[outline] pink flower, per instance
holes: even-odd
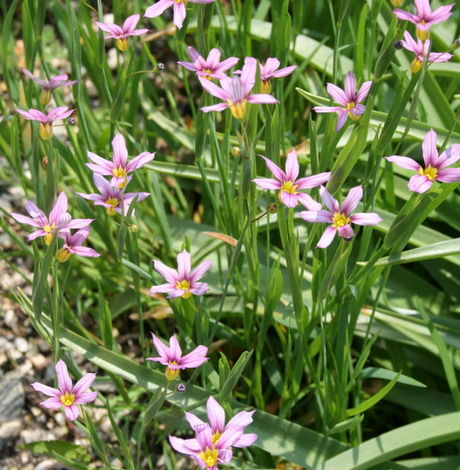
[[[221,52],[215,48],[211,49],[206,60],[192,47],[188,47],[188,53],[193,62],[188,62],[178,61],[178,63],[187,69],[196,72],[197,77],[202,77],[209,80],[214,79],[221,79],[226,76],[224,72],[236,65],[239,59],[235,57],[231,57],[221,62]]]
[[[381,217],[375,213],[357,213],[353,215],[351,213],[355,210],[363,196],[362,186],[356,186],[350,190],[348,195],[341,206],[324,187],[321,188],[320,195],[323,201],[329,210],[307,211],[303,211],[299,214],[305,221],[316,223],[327,223],[331,224],[324,232],[317,245],[318,248],[325,248],[329,246],[337,233],[341,237],[345,239],[350,239],[355,235],[350,224],[365,225],[375,225],[382,221]]]
[[[413,73],[417,73],[420,69],[425,61],[426,60],[431,63],[436,62],[446,62],[451,59],[452,55],[448,53],[429,53],[430,47],[430,40],[423,41],[418,38],[416,43],[408,31],[404,31],[404,38],[406,39],[401,41],[404,48],[414,53],[415,57],[411,65],[411,69]]]
[[[429,38],[429,30],[432,24],[440,23],[448,19],[452,15],[451,11],[454,5],[454,4],[439,7],[437,10],[432,11],[429,0],[413,0],[418,14],[412,14],[400,9],[393,10],[393,13],[400,19],[414,23],[417,29],[416,31],[418,39],[425,40]]]
[[[106,23],[96,22],[96,24],[102,31],[110,33],[110,34],[104,38],[107,39],[112,38],[117,40],[117,46],[119,50],[123,52],[127,50],[128,45],[127,38],[131,36],[139,36],[144,34],[148,32],[148,29],[134,29],[138,23],[140,18],[140,14],[136,14],[128,17],[124,22],[122,26],[110,23]]]
[[[207,403],[207,408],[209,424],[203,422],[190,413],[186,413],[186,417],[196,434],[194,439],[181,439],[173,436],[169,436],[169,440],[172,447],[178,452],[190,456],[201,469],[212,470],[217,470],[219,464],[226,464],[230,462],[233,455],[232,446],[241,448],[251,446],[258,437],[256,434],[244,434],[244,428],[252,422],[252,416],[253,412],[244,412],[238,413],[225,427],[225,414],[221,406],[211,396]]]
[[[196,368],[205,363],[208,359],[206,355],[209,349],[205,346],[201,345],[196,348],[186,355],[182,357],[182,351],[175,335],[172,336],[169,341],[169,347],[163,344],[163,342],[152,333],[154,345],[160,357],[155,357],[147,358],[147,360],[158,362],[166,366],[165,374],[168,380],[175,380],[179,375],[181,369],[189,369]]]
[[[246,114],[247,108],[247,103],[264,104],[272,104],[280,102],[276,98],[267,94],[250,94],[255,84],[257,60],[248,56],[245,60],[241,73],[232,77],[225,77],[220,80],[220,87],[207,80],[200,78],[200,81],[203,87],[207,92],[223,101],[222,103],[201,108],[203,112],[218,111],[222,111],[229,107],[233,116],[238,119],[243,119]]]
[[[211,396],[207,402],[207,413],[208,423],[206,423],[193,414],[188,412],[185,412],[186,419],[194,431],[198,432],[201,427],[207,424],[211,429],[213,442],[217,443],[223,434],[233,428],[244,428],[250,425],[253,421],[252,417],[255,411],[248,412],[244,411],[238,413],[225,424],[225,411],[215,399]],[[235,443],[234,441],[233,446],[241,448],[250,446],[257,440],[258,436],[252,432],[247,434],[241,434],[240,438]]]
[[[296,207],[299,201],[304,205],[312,210],[318,210],[322,207],[308,195],[297,190],[314,188],[328,181],[331,172],[325,172],[307,177],[297,179],[299,172],[299,167],[298,158],[295,150],[288,154],[286,162],[286,173],[272,161],[261,155],[264,159],[267,167],[275,178],[258,178],[251,180],[255,183],[262,189],[279,191],[278,196],[280,201],[288,207]]]
[[[338,119],[336,129],[337,132],[343,127],[348,117],[356,121],[360,119],[361,115],[365,112],[365,106],[360,104],[367,96],[370,90],[373,81],[365,81],[362,85],[358,92],[357,90],[356,76],[350,71],[346,76],[344,81],[345,89],[343,90],[331,83],[327,83],[327,91],[334,101],[340,104],[342,106],[317,106],[313,108],[317,113],[338,113]]]
[[[67,367],[63,360],[59,360],[55,367],[59,389],[55,389],[38,382],[35,382],[30,385],[36,390],[50,397],[39,404],[47,409],[56,409],[63,406],[67,418],[72,421],[76,420],[79,415],[79,410],[77,405],[81,405],[93,402],[97,396],[97,392],[86,391],[92,384],[97,374],[91,373],[86,374],[73,386],[71,378],[68,373]]]
[[[160,0],[153,5],[147,8],[144,16],[150,18],[156,17],[160,15],[167,9],[172,6],[174,11],[174,23],[178,29],[181,29],[186,15],[186,5],[188,1],[192,3],[203,4],[208,4],[214,2],[215,0]]]
[[[460,158],[460,144],[455,144],[448,148],[439,156],[436,145],[437,135],[434,130],[430,130],[426,135],[422,146],[422,150],[424,162],[424,168],[414,160],[410,158],[402,156],[396,156],[384,157],[388,160],[396,164],[402,168],[411,170],[418,173],[411,177],[408,184],[409,189],[414,192],[423,193],[430,189],[434,181],[448,183],[460,181],[460,168],[446,168],[457,162]]]
[[[31,201],[26,201],[25,208],[31,217],[24,216],[16,213],[11,213],[12,217],[18,222],[35,227],[40,229],[31,233],[28,237],[29,240],[33,240],[39,237],[43,236],[46,244],[50,244],[53,236],[60,233],[67,232],[71,229],[78,229],[89,226],[93,219],[76,219],[72,220],[71,215],[67,212],[68,202],[66,194],[61,192],[50,212],[48,217]]]
[[[128,155],[125,140],[121,134],[117,133],[112,141],[113,155],[113,161],[106,160],[93,153],[88,151],[88,157],[95,163],[88,163],[86,164],[94,173],[106,176],[112,176],[111,182],[111,186],[115,186],[121,189],[126,185],[129,180],[127,175],[132,172],[150,162],[155,158],[155,153],[143,152],[129,162],[127,161]]]
[[[43,80],[33,75],[30,71],[25,68],[21,68],[21,71],[29,78],[39,85],[43,90],[41,95],[40,100],[43,105],[47,105],[50,100],[51,96],[51,92],[57,88],[67,86],[71,86],[77,83],[77,80],[72,81],[68,81],[68,75],[65,74],[53,77],[49,81]]]
[[[143,192],[137,193],[124,193],[121,189],[113,187],[101,176],[97,174],[93,174],[93,180],[95,185],[100,192],[100,194],[86,194],[77,192],[77,194],[86,199],[94,202],[94,205],[99,205],[105,207],[108,215],[113,216],[117,213],[126,215],[129,209],[129,207],[134,198],[137,197],[137,202],[141,201],[150,195],[150,193]]]
[[[157,260],[154,261],[154,269],[163,276],[167,283],[152,287],[150,290],[150,295],[158,293],[169,293],[168,298],[172,298],[181,297],[186,299],[194,295],[204,295],[208,290],[208,283],[198,282],[209,269],[212,262],[208,260],[201,263],[193,270],[191,270],[191,255],[184,249],[177,257],[177,261],[178,267],[177,271],[169,267]]]
[[[278,78],[285,77],[291,74],[298,66],[290,66],[280,69],[280,61],[276,58],[268,58],[264,66],[260,65],[260,75],[262,82],[262,93],[269,93],[271,89],[271,85],[269,80],[273,78]]]
[[[71,115],[75,110],[68,110],[68,106],[62,106],[57,108],[53,109],[47,114],[35,109],[30,109],[26,111],[18,109],[15,110],[28,120],[36,121],[40,123],[39,132],[40,135],[43,140],[49,140],[52,136],[52,125],[55,120],[65,119]]]
[[[72,234],[69,232],[64,232],[58,235],[59,237],[64,239],[64,244],[62,248],[57,252],[56,257],[58,261],[63,262],[67,261],[72,254],[84,257],[98,257],[101,255],[94,250],[94,249],[87,247],[82,246],[88,237],[90,232],[90,230],[86,227]]]

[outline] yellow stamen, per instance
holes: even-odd
[[[416,29],[416,34],[417,38],[423,41],[424,41],[430,38],[430,32],[431,31],[427,30]],[[425,24],[425,21],[422,21],[421,24]]]
[[[293,182],[291,181],[286,181],[282,184],[281,189],[281,191],[284,191],[293,194],[297,193],[296,192],[297,185],[293,184]]]
[[[333,228],[339,228],[344,226],[350,223],[351,219],[346,215],[342,213],[336,212],[333,216],[332,224]]]
[[[51,90],[49,90],[43,89],[40,96],[40,101],[43,106],[46,106],[49,102],[51,98]]]
[[[182,298],[187,299],[192,295],[189,291],[189,290],[191,286],[189,281],[187,280],[183,280],[176,283],[176,289],[181,289],[186,291],[182,294]]]
[[[423,64],[423,62],[416,57],[412,62],[411,65],[411,70],[413,74],[416,74],[421,68]]]
[[[165,375],[167,377],[168,381],[171,381],[177,379],[180,373],[180,370],[178,369],[172,369],[166,366]],[[173,361],[168,364],[172,365],[177,365],[177,361]]]
[[[401,6],[404,0],[391,0],[392,7],[393,6],[397,7]]]
[[[115,168],[111,171],[113,175],[118,178],[123,178],[123,180],[122,182],[118,184],[118,188],[121,189],[125,186],[127,182],[127,177],[126,179],[127,174],[126,169],[120,166],[121,167]]]
[[[221,433],[218,431],[216,431],[212,436],[212,440],[213,444],[216,444],[221,436]]]
[[[235,118],[240,120],[244,118],[246,114],[247,102],[246,100],[243,100],[236,103],[232,102],[233,101],[228,101],[229,108],[232,114]]]
[[[211,74],[213,73],[212,70],[208,69],[205,69],[202,71],[205,75],[203,77],[208,80],[212,80]]]
[[[261,92],[265,94],[271,93],[270,92],[272,88],[271,84],[269,80],[267,80],[261,82]]]
[[[57,251],[56,258],[59,262],[66,262],[69,258],[71,255],[71,254],[67,249],[63,248]]]
[[[352,110],[356,107],[356,103],[352,102],[348,102],[346,105],[346,109],[348,112],[348,116],[353,120],[358,121],[361,117],[361,115],[356,115],[350,111]]]
[[[419,170],[419,174],[426,177],[431,181],[433,181],[437,178],[438,174],[438,169],[433,167],[430,165],[428,165],[425,169],[421,168]]]
[[[212,467],[217,465],[219,456],[219,450],[214,448],[212,450],[208,447],[206,447],[205,451],[203,451],[198,454],[201,458],[207,467]]]
[[[116,43],[117,47],[121,52],[125,52],[128,48],[128,42],[126,38],[119,38],[121,39],[117,39]]]
[[[66,406],[72,406],[75,400],[75,395],[68,392],[64,393],[66,394],[60,396],[60,401]]]
[[[114,216],[117,212],[115,208],[119,205],[119,201],[118,198],[108,198],[105,202],[111,206],[109,207],[108,208],[107,206],[106,211],[109,216]]]
[[[46,235],[44,237],[45,243],[46,245],[50,245],[51,242],[53,237],[53,231],[56,227],[55,223],[50,225],[45,225],[43,228],[43,229],[46,233]]]
[[[39,127],[39,133],[40,137],[44,140],[50,140],[53,134],[52,129],[52,127],[50,123],[41,123]]]

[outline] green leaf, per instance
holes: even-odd
[[[363,370],[359,376],[362,379],[375,378],[385,380],[392,380],[397,376],[397,382],[400,383],[413,386],[415,387],[426,388],[426,385],[412,378],[402,374],[399,374],[393,371],[381,368],[374,367],[370,367]]]
[[[403,455],[446,442],[454,441],[460,438],[460,411],[422,420],[387,432],[367,441],[328,460],[324,466],[324,470],[362,470],[371,468],[379,463],[383,463]]]
[[[31,451],[38,454],[53,456],[56,454],[68,460],[74,460],[80,463],[87,463],[91,460],[86,450],[83,446],[77,445],[69,442],[57,440],[52,440],[48,441],[39,441],[20,445],[20,448]]]

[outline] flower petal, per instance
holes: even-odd
[[[59,389],[64,393],[72,391],[72,381],[67,369],[67,367],[63,360],[59,360],[55,367]]]
[[[156,17],[160,15],[168,8],[174,4],[174,0],[160,0],[153,5],[147,8],[146,12],[145,12],[144,16],[150,18]]]
[[[212,261],[208,260],[204,260],[206,261],[201,262],[190,274],[189,278],[192,283],[197,281],[203,277],[205,273],[209,270],[212,264]]]
[[[428,165],[435,166],[437,162],[438,156],[438,151],[436,146],[437,136],[436,132],[432,128],[426,135],[423,142],[422,147],[423,157],[426,168]]]
[[[319,248],[327,248],[332,242],[336,234],[336,230],[331,226],[330,226],[326,228],[317,244],[318,249]]]
[[[417,174],[411,177],[408,184],[409,189],[414,192],[423,193],[427,191],[431,188],[432,184],[432,181],[431,181],[425,176]]]
[[[361,200],[363,196],[363,190],[361,185],[351,188],[347,196],[343,202],[341,206],[341,211],[348,215],[354,211]]]
[[[402,156],[395,156],[384,157],[387,158],[385,159],[397,165],[402,168],[407,169],[418,172],[421,167],[420,166],[416,161],[410,158]]]
[[[76,397],[86,391],[91,386],[95,379],[96,375],[96,374],[92,373],[88,373],[88,374],[83,375],[80,379],[75,385],[72,390],[72,393],[74,393]]]
[[[79,415],[79,411],[78,406],[74,404],[75,405],[67,406],[65,408],[65,414],[67,418],[71,421],[73,421],[77,419]]]
[[[382,221],[382,218],[376,213],[354,213],[350,218],[352,223],[359,225],[376,225]]]
[[[221,434],[225,427],[225,412],[222,406],[211,396],[210,396],[208,400],[206,405],[208,420],[214,434],[218,430]]]

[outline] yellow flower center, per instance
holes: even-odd
[[[332,224],[333,228],[337,228],[342,227],[350,223],[351,219],[346,215],[342,213],[336,212],[333,216]]]
[[[109,206],[111,206],[106,208],[106,211],[109,216],[114,216],[116,213],[117,212],[115,208],[119,205],[119,199],[117,198],[109,198],[105,201]]]
[[[281,190],[292,194],[295,194],[296,192],[297,185],[293,184],[293,182],[291,181],[286,181],[282,184],[281,189]]]
[[[424,169],[422,168],[419,169],[419,174],[426,177],[431,181],[433,181],[437,178],[438,174],[438,169],[433,167],[430,165]]]
[[[176,284],[176,289],[181,289],[186,291],[182,294],[182,298],[187,299],[192,295],[189,291],[189,290],[191,286],[189,281],[187,280],[181,280],[183,281],[178,281]]]
[[[72,406],[75,400],[75,395],[68,392],[64,393],[66,394],[60,396],[60,401],[66,406]]]
[[[212,440],[213,444],[216,444],[221,436],[221,433],[218,431],[216,431],[212,436]]]
[[[51,242],[53,237],[53,231],[56,227],[55,223],[50,225],[45,225],[43,228],[43,229],[46,233],[45,237],[44,235],[44,240],[46,245],[50,245]]]
[[[121,39],[117,39],[116,43],[117,47],[121,52],[125,52],[128,48],[128,42],[126,38],[119,38]]]
[[[198,454],[201,458],[207,467],[211,467],[215,466],[218,462],[219,453],[218,449],[213,448],[213,449],[206,447],[205,451],[203,451]]]
[[[227,103],[232,114],[236,119],[240,119],[240,120],[244,118],[246,114],[246,108],[247,100],[244,99],[236,103],[233,102],[229,100]]]
[[[166,366],[165,375],[169,381],[175,380],[179,375],[180,374],[180,370],[178,369],[172,369]],[[176,361],[172,361],[168,363],[171,365],[177,365],[177,363]]]
[[[361,115],[356,115],[350,111],[352,110],[356,107],[356,103],[354,102],[348,102],[346,105],[346,110],[348,111],[348,115],[352,120],[357,121],[361,118]]]
[[[115,168],[112,171],[112,172],[114,176],[118,178],[122,178],[126,176],[126,169],[120,166],[121,167]]]
[[[69,258],[71,255],[71,254],[67,249],[63,248],[57,251],[56,258],[59,262],[66,262]]]
[[[204,74],[204,78],[208,80],[212,80],[211,74],[213,73],[211,69],[205,69],[202,71],[205,75]]]
[[[44,140],[50,140],[53,134],[52,129],[52,127],[50,123],[45,123],[47,124],[41,123],[39,127],[39,133],[40,137]]]

